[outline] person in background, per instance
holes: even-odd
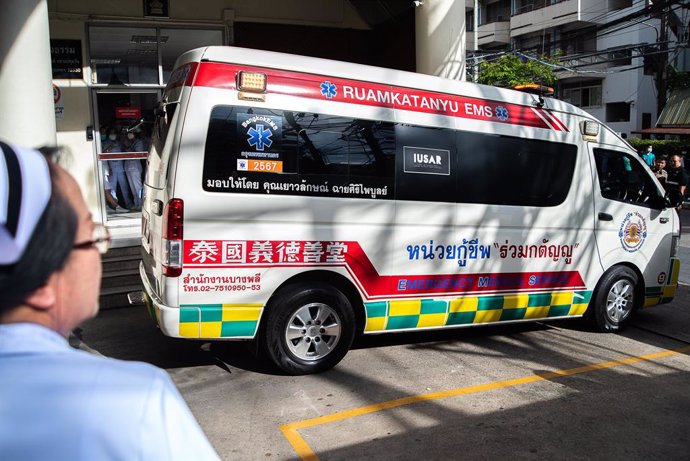
[[[133,195],[134,210],[140,210],[142,205],[142,188],[143,190],[142,175],[143,169],[141,159],[136,158],[125,160],[125,169],[128,182]],[[141,133],[139,129],[136,129],[127,133],[128,143],[127,151],[135,153],[142,153],[148,151],[145,143],[141,138]]]
[[[102,255],[108,249],[109,236],[105,227],[93,221],[76,181],[63,169],[36,151],[0,142],[0,193],[0,230],[0,458],[10,460],[122,460],[177,459],[218,460],[217,455],[167,374],[162,370],[149,364],[116,360],[70,348],[65,338],[78,324],[97,315]]]
[[[120,206],[115,197],[115,194],[113,194],[108,169],[106,165],[104,168],[104,195],[106,203],[109,209],[117,213],[127,213],[130,211]]]
[[[667,158],[664,156],[660,156],[655,159],[654,165],[652,170],[657,178],[661,183],[664,188],[666,187],[667,175],[666,167],[667,163]]]
[[[681,165],[681,158],[680,154],[673,154],[669,159],[669,165],[667,169],[667,173],[666,190],[670,192],[672,191],[680,195],[681,199],[684,197],[689,180],[688,175],[684,168]],[[681,203],[677,208],[679,211],[682,207]]]
[[[107,160],[109,171],[108,177],[111,187],[111,191],[117,195],[118,185],[122,195],[122,201],[125,208],[130,209],[134,206],[125,171],[125,162],[122,160]],[[108,132],[107,138],[102,144],[102,153],[110,153],[123,152],[124,150],[118,139],[117,129],[111,128]]]
[[[647,152],[642,155],[642,157],[646,164],[651,168],[654,166],[655,159],[655,155],[653,152],[653,148],[650,144],[647,149]]]

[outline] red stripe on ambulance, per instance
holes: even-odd
[[[328,266],[345,267],[367,299],[406,297],[413,295],[417,297],[477,293],[491,293],[505,291],[537,291],[557,288],[564,289],[586,288],[578,271],[444,274],[417,275],[380,275],[357,241],[232,241],[210,240],[184,240],[184,269],[270,268],[274,270],[292,267],[321,267]]]
[[[252,67],[210,62],[201,62],[193,86],[236,90],[235,77],[239,71],[260,72],[267,74],[267,94],[280,94],[327,101],[386,108],[462,118],[560,131],[569,131],[559,119],[552,121],[537,113],[532,107],[443,93],[390,85],[259,67]]]

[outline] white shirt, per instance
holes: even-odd
[[[195,460],[218,459],[217,455],[169,377],[163,370],[145,363],[123,361],[101,357],[71,348],[65,339],[56,332],[35,324],[0,324],[0,458],[10,460]]]

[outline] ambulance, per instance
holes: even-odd
[[[615,132],[580,109],[559,100],[521,92],[376,67],[232,47],[209,47],[188,51],[178,59],[158,109],[146,179],[142,223],[143,259],[140,270],[149,312],[165,336],[205,340],[252,340],[277,368],[290,375],[327,371],[343,358],[357,335],[364,335],[586,317],[597,330],[615,332],[627,325],[636,310],[672,301],[678,282],[679,197],[668,197],[649,169]]]

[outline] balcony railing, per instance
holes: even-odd
[[[569,0],[535,0],[535,1],[523,4],[523,5],[516,8],[514,15],[515,16],[533,11],[557,4]]]
[[[497,22],[506,22],[510,21],[510,17],[507,15],[499,15],[492,18],[486,18],[480,21],[480,26],[491,24]]]

